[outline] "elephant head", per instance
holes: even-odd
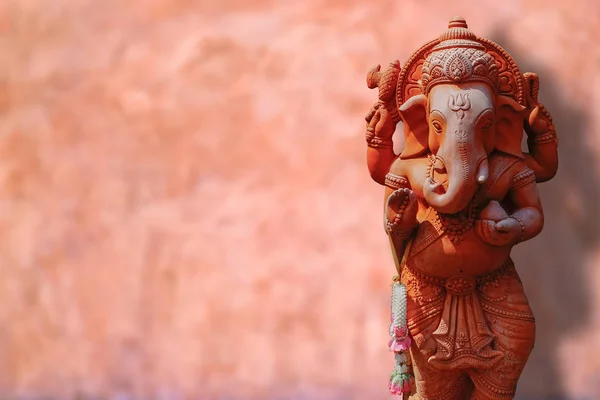
[[[523,158],[521,144],[524,122],[528,114],[526,108],[508,96],[499,94],[498,66],[482,45],[473,40],[475,36],[466,29],[458,27],[445,33],[448,38],[441,37],[441,42],[427,58],[423,66],[420,81],[421,93],[406,100],[399,109],[404,124],[405,146],[400,157],[405,160],[432,154],[432,165],[423,187],[423,194],[427,202],[440,213],[453,214],[464,210],[476,193],[478,186],[488,179],[488,156],[495,150]]]

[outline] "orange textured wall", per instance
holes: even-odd
[[[509,50],[524,70],[540,74],[540,98],[552,113],[560,136],[561,168],[556,178],[540,187],[548,219],[544,233],[516,249],[515,258],[538,321],[537,344],[519,387],[519,399],[600,398],[600,217],[600,113],[600,2],[593,0],[368,1],[364,0],[247,1],[131,0],[5,0],[0,6],[0,387],[1,398],[100,399],[178,400],[387,399],[387,375],[394,361],[385,348],[392,260],[381,224],[382,189],[370,179],[366,168],[363,117],[377,97],[365,84],[365,74],[373,64],[406,59],[422,43],[440,35],[453,15],[463,15],[475,33],[496,41]]]

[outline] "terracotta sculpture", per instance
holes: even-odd
[[[390,390],[407,398],[410,392],[422,400],[482,399],[513,399],[518,379],[534,345],[535,321],[520,280],[510,257],[512,247],[539,234],[545,222],[536,184],[553,178],[558,168],[557,140],[552,120],[547,110],[537,101],[538,77],[532,73],[521,73],[511,56],[498,45],[471,33],[463,17],[450,20],[448,30],[416,51],[403,67],[396,60],[383,72],[378,65],[366,75],[369,88],[378,88],[379,98],[367,117],[368,168],[373,179],[385,187],[384,223],[396,261],[399,275],[394,291],[390,349],[396,353],[397,368],[391,373]],[[400,120],[404,128],[405,147],[400,154],[393,153],[392,136]],[[528,153],[522,151],[523,130],[527,136]]]

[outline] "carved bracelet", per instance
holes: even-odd
[[[369,134],[369,130],[367,130],[367,134],[366,141],[368,146],[372,148],[376,148],[393,147],[393,143],[391,139],[382,139],[376,136],[370,136]]]
[[[555,142],[557,140],[557,136],[554,130],[555,129],[549,129],[546,133],[532,137],[528,137],[528,143],[542,144],[547,143]]]
[[[513,177],[512,183],[511,190],[515,191],[536,181],[535,172],[529,168],[528,168]]]
[[[402,176],[396,175],[390,172],[390,173],[386,174],[385,181],[385,185],[396,190],[402,188],[410,188],[410,185],[408,179]]]
[[[519,243],[524,241],[525,227],[525,225],[523,221],[517,217],[513,215],[514,216],[510,216],[510,217],[518,222],[520,226],[520,234]]]

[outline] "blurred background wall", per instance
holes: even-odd
[[[0,399],[237,400],[387,399],[387,375],[394,361],[386,349],[390,282],[395,267],[381,226],[382,188],[372,181],[366,168],[363,118],[377,97],[365,84],[366,71],[375,64],[399,59],[403,63],[423,43],[440,35],[454,15],[464,16],[473,32],[499,42],[515,57],[522,70],[540,74],[540,99],[553,114],[560,140],[561,166],[555,180],[539,186],[548,219],[543,234],[515,249],[515,259],[538,321],[537,344],[519,386],[518,400],[600,399],[600,256],[599,243],[600,165],[600,3],[596,0],[369,1],[365,0],[244,1],[138,0],[3,0],[0,7]]]

